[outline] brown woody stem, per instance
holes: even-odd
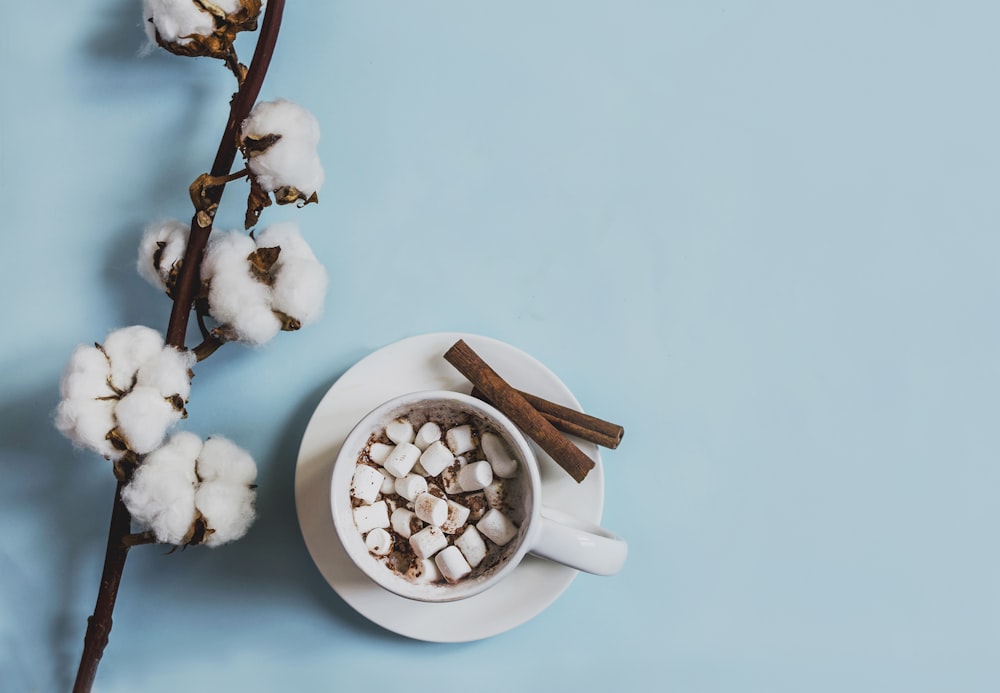
[[[83,651],[74,686],[73,693],[88,693],[91,689],[111,631],[113,610],[130,545],[146,542],[128,538],[143,536],[131,534],[131,517],[120,496],[125,482],[120,480],[116,488],[102,577],[94,612],[89,618]],[[237,134],[241,123],[248,115],[258,96],[272,56],[281,22],[284,0],[270,0],[265,11],[253,58],[239,89],[231,101],[230,115],[220,142],[210,175],[216,177],[226,176],[230,173],[237,151]],[[167,329],[166,343],[183,349],[190,314],[200,280],[200,268],[203,252],[212,229],[211,215],[195,214],[184,259],[172,296],[174,302]],[[212,188],[206,195],[214,205],[218,204],[224,189],[224,183]]]

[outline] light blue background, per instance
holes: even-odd
[[[1000,6],[990,2],[336,2],[290,2],[264,98],[288,97],[309,107],[321,121],[327,181],[318,207],[265,212],[265,222],[296,216],[331,276],[325,320],[257,351],[228,347],[198,368],[186,429],[231,436],[254,454],[260,467],[259,519],[246,539],[225,549],[176,552],[142,546],[129,559],[98,686],[100,691],[331,690],[506,690],[827,691],[995,691],[1000,679],[1000,559],[997,552],[1000,359]],[[141,59],[138,2],[96,0],[85,3],[4,3],[0,124],[4,337],[0,345],[0,688],[6,691],[66,690],[74,674],[99,578],[114,483],[106,462],[73,449],[50,426],[60,375],[72,348],[128,323],[165,327],[170,304],[132,270],[142,225],[163,217],[188,218],[187,184],[210,164],[226,115],[232,80],[218,63],[157,54]],[[297,447],[312,409],[338,375],[370,351],[410,335],[451,329],[493,336],[539,357],[567,383],[588,410],[626,425],[623,446],[606,454],[605,524],[631,540],[627,569],[614,579],[580,576],[552,607],[519,628],[483,642],[441,646],[403,639],[366,622],[331,592],[305,551],[295,518],[293,479]],[[230,190],[219,216],[223,226],[240,222],[238,196]]]

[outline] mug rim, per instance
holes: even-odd
[[[542,508],[541,480],[536,457],[523,433],[504,414],[488,403],[464,393],[440,389],[414,391],[392,397],[373,408],[352,426],[334,460],[329,490],[332,520],[339,540],[353,564],[378,586],[401,597],[426,602],[449,602],[468,598],[487,590],[512,572],[529,551],[540,529]],[[421,583],[412,581],[394,572],[369,552],[355,524],[349,487],[358,456],[381,420],[408,407],[433,402],[458,404],[461,409],[482,417],[498,426],[512,445],[528,476],[525,483],[528,496],[515,550],[488,574],[473,578],[465,578],[456,583]]]

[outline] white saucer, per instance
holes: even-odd
[[[478,595],[456,602],[428,604],[399,597],[375,585],[355,566],[344,551],[333,526],[329,498],[332,464],[349,430],[369,411],[390,397],[418,390],[445,389],[468,392],[472,387],[442,356],[459,339],[463,339],[513,386],[578,410],[579,404],[565,385],[539,361],[510,345],[485,337],[455,333],[437,333],[412,337],[377,350],[354,365],[336,381],[318,405],[305,431],[296,466],[295,490],[298,518],[306,545],[319,570],[341,598],[369,620],[400,635],[432,642],[465,642],[493,636],[520,625],[540,613],[568,587],[578,571],[529,555],[505,581]],[[597,464],[579,485],[533,443],[542,475],[544,504],[595,523],[600,523],[604,494],[603,471],[597,446],[579,440],[575,441]]]

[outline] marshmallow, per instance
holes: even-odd
[[[417,557],[423,559],[429,558],[448,545],[447,539],[443,533],[438,527],[432,525],[427,527],[412,535],[409,539],[410,545]]]
[[[467,493],[462,499],[463,504],[467,506],[470,510],[470,514],[468,519],[474,522],[479,520],[485,513],[489,507],[484,492]]]
[[[478,566],[485,558],[487,551],[486,545],[482,537],[475,526],[469,526],[460,536],[455,539],[453,545],[459,548],[469,565],[474,568]]]
[[[439,527],[448,519],[448,505],[447,501],[430,493],[425,492],[418,495],[414,501],[414,511],[418,518],[429,524]]]
[[[478,530],[489,539],[495,543],[502,546],[506,544],[517,535],[518,527],[503,513],[495,509],[490,509],[475,525]]]
[[[415,581],[422,583],[430,583],[439,582],[442,578],[441,574],[432,558],[427,558],[420,561],[419,571],[415,577]]]
[[[431,443],[440,440],[441,434],[441,428],[435,423],[429,420],[419,428],[413,441],[421,450],[425,450]]]
[[[499,509],[506,507],[506,489],[503,479],[495,479],[492,483],[483,489],[484,495],[490,508]]]
[[[354,517],[355,523],[358,529],[362,534],[366,533],[375,528],[388,528],[390,524],[388,512],[388,508],[385,501],[379,501],[371,505],[361,506],[354,509]]]
[[[351,484],[351,495],[368,504],[373,503],[378,495],[385,479],[381,472],[371,466],[360,464],[355,469]]]
[[[446,445],[439,440],[428,445],[419,458],[420,463],[429,476],[437,476],[446,468],[454,463],[455,457]]]
[[[408,420],[400,418],[391,422],[386,426],[385,430],[386,436],[395,444],[410,443],[414,440],[414,430],[412,425]]]
[[[390,473],[383,469],[379,469],[379,471],[383,476],[383,481],[380,488],[380,492],[385,495],[394,493],[396,480],[394,478]]]
[[[464,492],[470,492],[480,490],[485,488],[491,484],[493,480],[493,471],[489,461],[483,460],[462,467],[458,475],[458,482]]]
[[[392,450],[394,446],[378,442],[373,442],[369,448],[369,458],[374,462],[378,464],[383,464],[388,455]]]
[[[500,436],[494,433],[484,433],[481,438],[481,445],[485,456],[492,468],[495,475],[502,478],[511,478],[516,475],[518,464],[517,459],[511,455]]]
[[[441,573],[448,582],[453,583],[457,582],[462,578],[471,573],[472,569],[462,553],[457,547],[452,545],[444,549],[437,554],[434,559],[437,566]]]
[[[412,535],[415,525],[419,527],[422,523],[411,510],[401,507],[393,510],[390,520],[392,529],[403,538],[408,538]]]
[[[416,474],[409,474],[395,480],[395,492],[407,500],[414,501],[419,494],[424,493],[428,490],[428,486],[424,477]]]
[[[445,435],[448,446],[456,456],[474,450],[475,446],[471,425],[466,424],[449,429]]]
[[[456,457],[451,465],[443,470],[440,475],[443,483],[445,492],[449,494],[456,494],[464,492],[458,478],[461,468],[466,465],[465,459],[461,457]]]
[[[391,535],[384,528],[376,528],[369,531],[365,538],[365,542],[366,546],[371,553],[381,556],[387,555],[391,550],[393,542]]]
[[[470,513],[470,509],[466,506],[449,499],[447,502],[448,510],[447,519],[440,525],[443,531],[447,534],[454,534],[462,528],[468,520]]]
[[[396,445],[387,457],[383,464],[384,468],[397,478],[402,477],[409,473],[418,459],[421,453],[419,449],[411,443],[407,442],[403,442]]]

